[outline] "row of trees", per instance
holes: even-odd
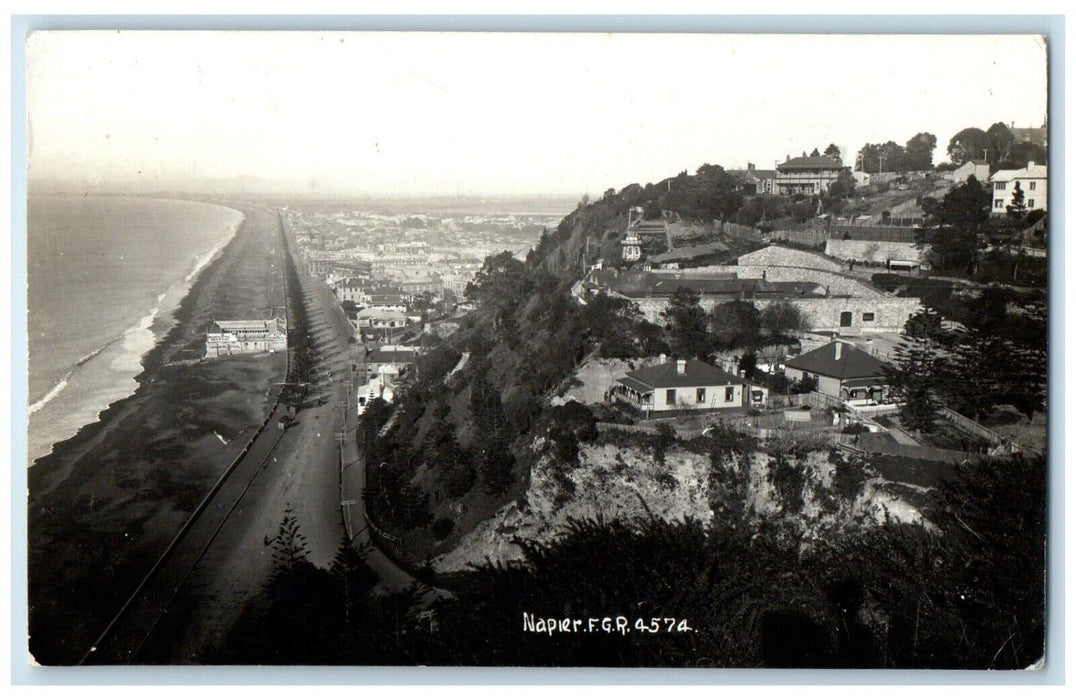
[[[994,168],[1000,169],[1025,167],[1029,160],[1045,164],[1047,156],[1045,149],[1040,145],[1026,141],[1018,142],[1011,129],[1001,121],[992,125],[985,131],[976,127],[963,128],[950,139],[947,149],[947,154],[952,165],[960,165],[972,159],[985,159]]]
[[[896,398],[903,402],[901,417],[904,425],[930,434],[938,427],[938,413],[943,404],[976,420],[984,420],[1000,406],[1011,406],[1029,417],[1045,408],[1047,369],[1045,303],[1040,299],[1029,300],[1014,309],[1014,293],[999,287],[990,287],[971,304],[963,320],[966,330],[946,330],[938,313],[928,309],[910,318],[888,379]]]
[[[928,170],[933,166],[933,153],[937,144],[937,138],[931,133],[921,132],[909,139],[903,147],[892,141],[881,143],[866,143],[857,154],[857,169],[869,173],[917,171]]]
[[[724,350],[740,348],[755,349],[765,341],[775,343],[785,340],[806,329],[807,323],[801,311],[792,303],[781,300],[773,301],[760,311],[751,301],[735,300],[716,305],[709,314],[701,308],[698,295],[688,288],[680,287],[673,294],[663,315],[666,320],[670,348],[677,356],[705,359],[716,350]]]

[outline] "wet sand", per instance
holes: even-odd
[[[196,363],[203,352],[205,324],[215,318],[264,318],[285,304],[281,271],[281,241],[275,212],[238,206],[247,215],[237,234],[215,261],[205,268],[176,312],[177,326],[142,360],[145,367],[135,394],[110,406],[95,424],[88,425],[28,470],[30,650],[37,661],[44,664],[76,663],[264,417],[283,377],[285,354],[234,357]]]

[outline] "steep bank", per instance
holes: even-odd
[[[99,418],[34,466],[28,474],[29,585],[31,651],[40,663],[71,663],[78,659],[156,556],[262,419],[270,402],[269,389],[283,374],[284,356],[249,356],[189,364],[201,354],[205,324],[214,318],[263,317],[284,301],[279,264],[279,244],[272,212],[244,208],[245,221],[218,258],[203,270],[175,314],[177,325],[145,358],[139,387],[131,397],[113,404]]]
[[[714,518],[725,518],[730,510],[760,520],[792,520],[805,538],[822,537],[828,531],[844,531],[891,521],[922,524],[920,488],[893,483],[818,450],[792,458],[790,462],[803,479],[787,478],[782,459],[761,451],[715,455],[696,444],[671,446],[660,460],[644,438],[603,436],[596,443],[581,445],[577,465],[560,464],[552,454],[543,454],[532,468],[529,485],[523,497],[507,505],[464,537],[456,549],[435,559],[434,566],[440,572],[461,571],[487,562],[500,563],[523,560],[519,541],[547,544],[566,534],[574,521],[641,522],[652,516],[668,522],[694,520],[708,526]]]

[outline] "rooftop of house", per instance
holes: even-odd
[[[802,157],[791,158],[784,163],[777,166],[777,171],[805,169],[840,169],[842,166],[841,162],[833,158],[826,156],[804,156]]]
[[[1048,169],[1046,165],[1037,164],[1033,162],[1029,162],[1027,167],[1021,169],[1011,170],[1000,170],[991,175],[990,180],[993,182],[1006,182],[1022,178],[1031,179],[1043,179],[1047,178]]]
[[[243,320],[225,320],[213,321],[210,325],[209,332],[259,331],[266,332],[283,332],[285,324],[284,319],[274,318],[269,319]]]
[[[744,380],[719,368],[697,360],[675,360],[629,372],[617,381],[633,389],[647,392],[663,388],[696,387],[742,384]]]
[[[414,361],[416,354],[414,350],[396,350],[376,349],[367,354],[365,361],[368,363],[389,363],[402,364],[411,363]]]
[[[785,366],[823,376],[841,379],[863,378],[884,376],[886,364],[864,351],[851,344],[835,341],[786,361]]]
[[[378,308],[365,308],[357,311],[357,318],[363,319],[366,318],[391,318],[395,319],[406,318],[406,314],[404,312],[392,309]]]

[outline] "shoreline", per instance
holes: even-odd
[[[189,289],[172,312],[173,325],[142,357],[135,392],[110,404],[95,421],[53,446],[52,453],[35,461],[28,471],[29,592],[31,605],[31,648],[38,662],[56,664],[74,663],[150,564],[261,421],[287,359],[282,355],[244,355],[191,364],[175,362],[190,356],[200,357],[204,346],[203,321],[222,314],[256,317],[283,299],[282,279],[266,272],[279,268],[279,239],[275,213],[251,206],[232,206],[244,216],[233,235],[191,280]]]
[[[228,232],[208,249],[195,252],[190,266],[183,275],[154,296],[150,307],[133,323],[120,331],[100,346],[87,353],[70,365],[60,379],[37,397],[27,397],[27,470],[32,469],[43,459],[54,453],[60,445],[75,437],[86,428],[100,422],[106,411],[115,404],[129,398],[141,387],[147,367],[144,360],[160,345],[167,342],[169,334],[180,323],[175,314],[193,290],[198,278],[235,238],[247,217],[242,210],[212,202],[191,200],[185,202],[227,209],[239,215],[239,219],[228,227]],[[30,441],[32,417],[60,397],[71,383],[87,376],[79,372],[87,363],[102,362],[111,358],[100,356],[105,353],[117,355],[111,359],[112,366],[130,376],[118,378],[116,386],[97,398],[69,408],[64,417],[80,415],[79,425],[68,423],[63,429],[32,446]],[[35,456],[28,453],[34,445],[41,451]],[[141,198],[165,201],[183,201],[157,198]],[[39,416],[38,421],[49,420]]]

